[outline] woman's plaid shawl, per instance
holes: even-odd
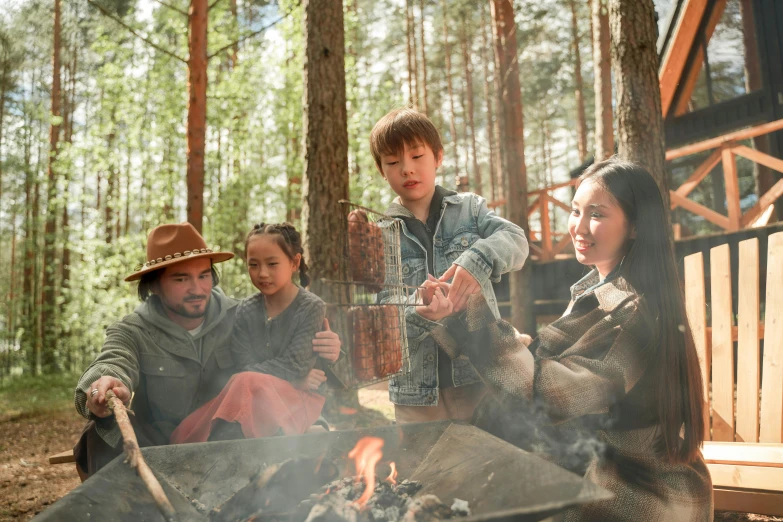
[[[643,313],[643,299],[631,290],[623,278],[618,278],[579,295],[599,281],[597,274],[574,287],[574,298],[567,314],[543,329],[528,349],[510,324],[494,318],[480,296],[471,297],[466,315],[449,318],[431,334],[450,356],[467,355],[491,391],[476,411],[474,424],[523,448],[540,453],[614,493],[614,499],[569,510],[564,519],[568,521],[661,521],[705,522],[713,519],[712,485],[708,470],[702,458],[690,464],[669,464],[661,456],[654,381],[648,363],[655,353],[653,336]]]

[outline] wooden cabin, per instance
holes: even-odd
[[[742,239],[757,236],[764,245],[767,236],[783,228],[783,158],[783,1],[772,0],[655,0],[659,10],[659,30],[660,83],[666,135],[667,163],[670,180],[673,222],[679,263],[687,255],[725,243],[737,244]],[[569,210],[569,200],[555,198],[556,191],[570,183],[566,182],[529,193],[529,215],[538,218],[539,228],[531,231],[531,256],[534,261],[534,296],[539,322],[546,323],[563,312],[567,304],[570,287],[585,271],[575,260],[568,235],[552,229],[548,215],[555,206]],[[508,292],[505,280],[497,288],[500,302]],[[589,162],[572,170],[572,179],[588,166]]]

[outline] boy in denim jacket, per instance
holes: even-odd
[[[481,292],[495,315],[499,317],[497,303],[491,283],[499,281],[502,274],[522,267],[528,255],[529,247],[522,228],[489,211],[484,198],[469,192],[458,193],[435,185],[436,171],[443,159],[443,148],[438,131],[426,116],[412,109],[396,109],[380,119],[371,132],[371,151],[378,170],[398,196],[387,209],[386,214],[401,220],[401,259],[404,284],[423,288],[430,297],[428,305],[406,307],[407,334],[410,360],[409,371],[393,376],[389,385],[390,399],[395,405],[395,415],[398,423],[448,419],[471,420],[474,408],[486,391],[476,371],[464,355],[451,360],[429,335],[442,319],[464,311],[469,295]],[[381,303],[389,298],[381,296]]]

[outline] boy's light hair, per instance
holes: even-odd
[[[409,146],[424,144],[429,146],[437,159],[443,150],[441,139],[438,131],[430,119],[425,115],[411,108],[400,108],[391,111],[379,120],[371,131],[370,140],[371,152],[379,171],[382,171],[381,162],[381,156],[391,154],[398,155],[402,154],[405,145]]]

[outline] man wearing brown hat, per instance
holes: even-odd
[[[120,432],[106,405],[106,392],[110,390],[127,405],[131,402],[135,415],[131,417],[140,446],[168,444],[171,433],[184,418],[219,393],[232,374],[240,370],[234,363],[230,344],[237,301],[226,296],[217,286],[219,279],[213,265],[234,258],[233,253],[212,251],[192,225],[185,223],[157,226],[148,234],[147,261],[124,280],[139,281],[138,294],[142,302],[133,312],[108,328],[102,351],[81,377],[75,389],[75,408],[89,421],[74,449],[78,469],[83,479],[99,469],[121,453]],[[336,334],[328,331],[318,333],[313,342],[315,350],[324,358],[333,361],[339,356],[340,341]],[[326,379],[320,370],[313,370],[302,386],[316,386]]]

